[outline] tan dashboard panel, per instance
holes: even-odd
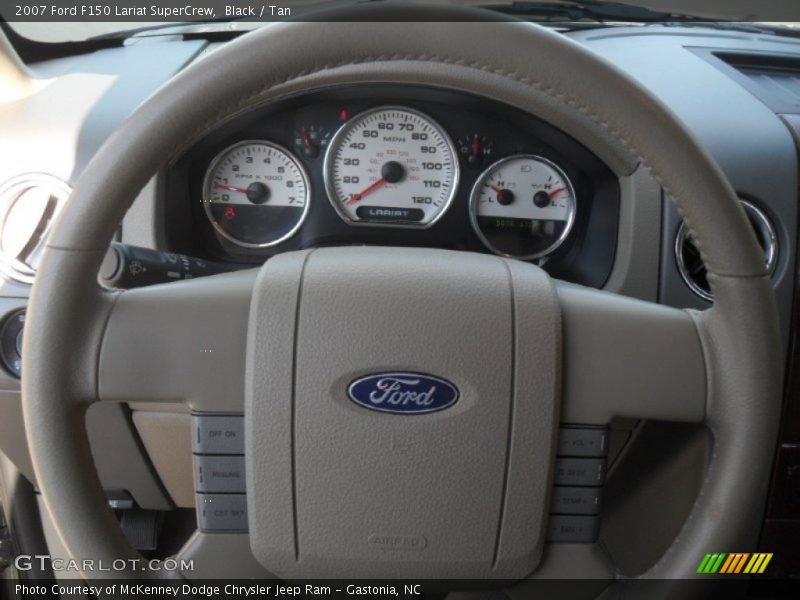
[[[132,414],[133,421],[149,456],[164,486],[176,505],[183,508],[193,508],[195,503],[194,492],[191,439],[191,416],[187,413],[171,413],[144,411],[137,411]]]

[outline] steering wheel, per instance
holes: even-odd
[[[46,509],[72,558],[138,559],[109,507],[93,466],[83,418],[95,402],[182,401],[198,413],[244,413],[249,535],[221,536],[204,550],[223,562],[235,536],[267,572],[283,578],[337,577],[486,578],[517,580],[537,576],[537,567],[558,560],[557,547],[544,544],[559,422],[604,425],[616,416],[705,423],[713,435],[713,450],[701,491],[678,538],[643,578],[691,578],[704,552],[740,548],[753,514],[760,510],[777,429],[781,380],[779,336],[773,292],[753,234],[725,176],[693,136],[661,102],[612,65],[566,37],[524,22],[472,22],[477,12],[443,8],[452,22],[289,23],[264,27],[201,59],[154,94],[108,139],[85,170],[52,233],[30,300],[24,345],[23,404],[33,464]],[[638,163],[647,166],[682,214],[707,268],[716,303],[705,312],[684,311],[555,281],[537,266],[494,256],[429,249],[345,247],[289,252],[268,260],[262,268],[122,292],[100,288],[96,276],[114,231],[139,190],[188,144],[222,122],[279,97],[366,81],[426,85],[490,96],[538,115],[555,115],[580,141],[605,152],[604,159],[621,176]],[[396,370],[426,372],[442,377],[460,390],[460,400],[449,409],[425,415],[393,415],[362,409],[347,399],[347,385],[366,374]],[[111,573],[122,578],[158,575],[133,567]],[[386,537],[415,548],[406,552],[390,547]],[[211,347],[213,364],[199,351]]]

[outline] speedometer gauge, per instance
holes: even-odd
[[[218,233],[229,241],[244,247],[268,247],[284,241],[296,232],[306,216],[309,204],[309,189],[308,178],[301,164],[287,151],[274,143],[265,141],[244,141],[227,148],[214,158],[206,174],[203,187],[203,200],[207,216]]]
[[[325,160],[325,183],[330,201],[343,219],[350,224],[424,228],[432,225],[443,215],[455,195],[459,172],[455,150],[450,139],[441,127],[427,116],[411,109],[400,107],[380,107],[356,116],[342,126],[331,141]]]
[[[497,254],[529,260],[545,256],[560,246],[569,234],[575,218],[575,193],[571,183],[564,172],[555,164],[541,157],[530,155],[517,155],[502,159],[491,166],[479,177],[473,189],[470,202],[470,214],[473,226],[477,234],[488,248]]]

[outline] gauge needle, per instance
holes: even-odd
[[[503,191],[502,189],[492,184],[487,183],[486,186],[493,190],[498,195],[502,193]]]
[[[215,184],[215,188],[227,190],[247,194],[248,190],[245,188],[241,188],[233,186],[221,184]]]
[[[551,199],[553,198],[559,193],[565,190],[567,188],[559,188],[548,193],[548,197]]]
[[[479,134],[474,134],[474,136],[472,142],[472,152],[473,156],[479,156],[480,152],[480,141],[478,135]]]
[[[381,177],[359,193],[354,194],[344,203],[349,205],[360,201],[363,197],[384,185],[387,181],[385,177]]]
[[[307,147],[312,147],[313,143],[306,129],[304,127],[301,131],[301,132],[304,142],[305,143]]]

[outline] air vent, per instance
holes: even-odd
[[[697,249],[689,236],[684,223],[681,223],[676,237],[675,248],[676,261],[680,273],[684,281],[695,294],[710,302],[714,300],[707,279],[707,272]],[[762,210],[749,201],[740,200],[747,216],[754,230],[759,244],[764,251],[765,263],[770,274],[773,272],[777,263],[779,247],[776,232],[772,223]]]
[[[27,284],[32,283],[53,222],[71,192],[69,186],[59,179],[45,174],[25,174],[8,181],[0,187],[0,270],[8,279]]]

